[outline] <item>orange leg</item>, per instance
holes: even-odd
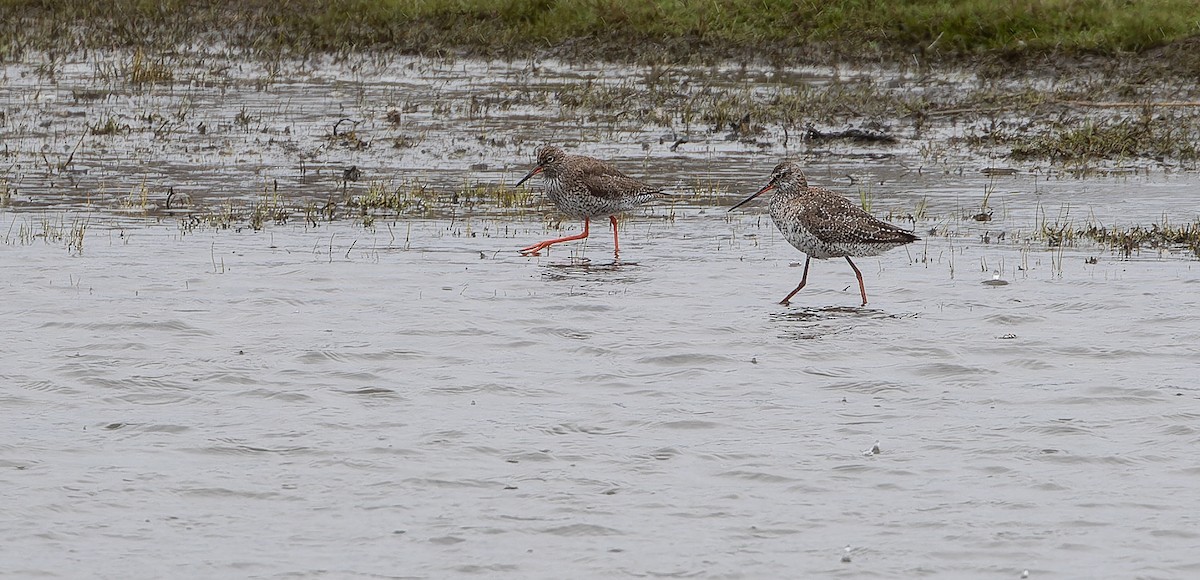
[[[612,228],[613,232],[614,244],[614,260],[618,258],[619,256],[618,228],[618,224],[616,216],[610,216],[610,221]]]
[[[806,260],[802,277],[802,279],[797,287],[782,300],[779,304],[786,306],[789,305],[789,300],[805,286],[811,260],[811,256],[806,256]]]
[[[521,254],[526,256],[533,255],[538,255],[541,250],[545,249],[554,244],[587,238],[589,234],[589,220],[585,218],[583,232],[578,235],[565,237],[544,241],[527,247],[520,250]]]
[[[846,261],[850,264],[856,275],[858,282],[862,299],[862,306],[866,306],[867,302],[867,296],[862,275],[858,268],[852,261],[849,256],[846,256]]]

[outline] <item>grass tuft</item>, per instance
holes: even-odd
[[[174,79],[174,73],[172,69],[163,58],[153,59],[148,58],[140,47],[133,54],[130,62],[126,68],[126,77],[129,82],[136,85],[164,83],[171,83]]]
[[[1161,224],[1152,224],[1148,227],[1136,226],[1126,229],[1105,227],[1094,224],[1089,225],[1075,233],[1076,236],[1090,239],[1108,246],[1128,258],[1144,246],[1154,249],[1175,247],[1185,249],[1200,258],[1200,220],[1180,226],[1174,226],[1165,221]]]
[[[1166,117],[1145,115],[1136,119],[1125,118],[1109,122],[1086,121],[1077,127],[1054,131],[1013,146],[1011,155],[1015,160],[1047,159],[1053,162],[1077,162],[1099,159],[1119,160],[1140,157],[1147,157],[1161,159],[1194,160],[1198,159],[1198,152],[1189,129],[1193,125]]]

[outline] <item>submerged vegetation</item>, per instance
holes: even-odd
[[[1200,257],[1200,220],[1180,226],[1175,226],[1164,220],[1163,224],[1152,224],[1148,227],[1136,226],[1125,229],[1104,227],[1092,224],[1079,231],[1080,236],[1108,246],[1126,257],[1130,257],[1133,253],[1141,250],[1143,246],[1155,249],[1161,248],[1184,247],[1195,256]]]
[[[413,180],[399,185],[377,182],[368,184],[365,192],[345,191],[334,194],[325,200],[286,198],[278,190],[266,189],[255,199],[240,203],[229,200],[213,205],[171,211],[167,208],[143,200],[141,206],[132,208],[148,215],[174,215],[179,217],[181,230],[185,233],[204,227],[216,229],[250,229],[258,231],[270,225],[283,225],[295,220],[309,227],[317,227],[324,223],[353,220],[370,229],[379,219],[428,218],[479,215],[492,216],[509,213],[521,214],[541,203],[529,190],[479,184],[470,185],[447,191]]]
[[[73,89],[75,100],[102,103],[123,90],[143,94],[168,86],[226,86],[229,61],[262,58],[267,73],[256,88],[287,80],[289,62],[308,62],[319,52],[361,64],[388,52],[631,58],[648,63],[614,78],[590,78],[546,84],[518,80],[508,88],[435,98],[431,103],[394,102],[378,113],[394,131],[378,140],[399,150],[415,148],[425,136],[406,119],[424,105],[421,115],[458,120],[496,119],[514,108],[553,108],[601,130],[634,124],[674,131],[672,150],[701,132],[765,149],[857,136],[856,143],[892,144],[916,141],[926,161],[941,162],[957,147],[1023,162],[1043,161],[1085,169],[1097,163],[1145,160],[1176,164],[1196,161],[1200,127],[1200,33],[1200,5],[1190,0],[1014,0],[1009,2],[918,0],[840,0],[796,3],[777,0],[636,1],[628,0],[297,0],[285,3],[196,0],[118,0],[99,4],[78,0],[0,1],[0,60],[38,51],[36,73],[53,82],[73,54],[96,55],[94,78],[110,86],[104,90]],[[739,76],[694,63],[727,58],[785,63],[875,59],[894,70],[881,76],[864,73],[824,80]],[[201,135],[215,128],[211,119],[188,125],[202,114],[185,99],[174,112],[144,114],[145,125],[112,114],[89,122],[90,136],[127,136],[150,130],[163,139],[195,128]],[[324,147],[352,151],[368,150],[381,131],[360,119],[339,118],[324,133]],[[287,139],[291,128],[268,128],[262,112],[243,109],[232,120],[237,128]],[[976,80],[950,82],[928,69],[940,60],[969,67]],[[479,134],[479,142],[511,143],[511,137]],[[950,138],[919,143],[947,127],[955,128]],[[1074,67],[1094,55],[1109,55],[1095,66]],[[70,156],[57,165],[70,169]],[[536,59],[528,72],[537,78]]]
[[[1074,227],[1064,224],[1053,224],[1043,223],[1039,234],[1050,248],[1078,245],[1082,242],[1093,242],[1108,248],[1123,257],[1128,258],[1144,250],[1183,250],[1200,259],[1200,219],[1177,227],[1164,219],[1162,223],[1156,223],[1148,226],[1112,227],[1094,223],[1088,223],[1081,227]]]
[[[1200,33],[1200,5],[1191,0],[1013,0],[999,3],[989,0],[833,0],[825,2],[795,2],[786,0],[294,0],[287,2],[208,0],[114,0],[99,3],[82,0],[7,0],[0,5],[0,52],[9,57],[24,50],[67,51],[132,47],[161,51],[221,45],[245,54],[343,52],[376,49],[425,54],[449,52],[517,56],[547,51],[585,58],[643,59],[649,57],[748,57],[821,59],[831,57],[954,59],[989,54],[1005,58],[1137,52],[1172,43]]]
[[[1048,159],[1054,162],[1086,162],[1098,159],[1118,160],[1142,157],[1195,161],[1198,155],[1194,139],[1197,134],[1195,115],[1183,119],[1173,116],[1144,115],[1139,118],[1123,118],[1106,121],[1087,120],[1077,126],[1047,133],[1014,145],[1011,152],[1012,157],[1017,160],[1036,158]]]
[[[451,235],[474,235],[473,222],[487,222],[503,218],[526,218],[533,215],[546,219],[552,229],[564,225],[541,210],[542,201],[527,190],[473,185],[446,192],[414,182],[396,186],[373,182],[365,193],[346,194],[323,202],[312,200],[289,200],[276,193],[264,192],[258,199],[243,201],[225,200],[206,205],[173,210],[143,198],[138,202],[132,193],[125,213],[161,220],[173,220],[182,236],[205,230],[257,231],[294,223],[306,229],[317,229],[339,222],[353,222],[372,232],[381,227],[394,234],[398,222],[415,218],[444,220]],[[1200,219],[1176,225],[1164,217],[1160,222],[1147,225],[1118,226],[1102,224],[1089,219],[1078,225],[1065,221],[1043,219],[1028,231],[1009,223],[1013,230],[985,231],[983,243],[1047,249],[1103,247],[1119,258],[1130,258],[1148,252],[1160,254],[1180,252],[1200,259]],[[83,255],[85,238],[95,215],[90,210],[12,214],[12,221],[0,220],[4,234],[0,239],[5,245],[29,245],[39,241],[64,247],[72,255]],[[890,211],[885,218],[892,221],[908,221],[927,238],[960,239],[971,234],[947,224],[956,221],[969,224],[973,216],[930,215],[924,198],[907,212]],[[716,188],[696,201],[704,205],[727,201]],[[869,190],[859,190],[860,201],[870,212],[873,199]],[[673,221],[676,212],[667,207],[660,216],[663,221]],[[757,227],[770,227],[760,216]]]
[[[62,244],[72,255],[83,255],[84,243],[91,219],[89,214],[82,215],[63,213],[55,214],[43,213],[36,216],[28,216],[22,220],[13,220],[7,227],[0,239],[6,245],[29,245],[39,240],[49,244]]]

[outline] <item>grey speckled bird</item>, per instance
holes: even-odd
[[[874,256],[920,239],[910,232],[876,218],[840,195],[824,188],[809,186],[802,170],[796,162],[784,161],[774,168],[768,184],[746,199],[732,207],[731,211],[767,192],[774,191],[769,204],[769,212],[778,228],[790,244],[807,255],[802,279],[797,287],[781,301],[781,305],[788,305],[790,299],[805,286],[811,258],[823,259],[844,257],[856,274],[864,307],[868,302],[862,275],[850,257]]]
[[[585,221],[582,234],[543,241],[519,250],[524,255],[534,255],[554,244],[588,237],[590,219],[608,217],[613,228],[614,246],[614,258],[618,257],[619,251],[616,214],[627,212],[654,198],[668,196],[659,189],[627,176],[610,164],[587,156],[566,154],[560,147],[545,146],[537,150],[536,166],[515,185],[519,186],[535,175],[541,174],[544,180],[546,195],[562,213],[569,217]]]

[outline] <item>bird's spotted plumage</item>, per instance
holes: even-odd
[[[803,278],[799,286],[783,300],[784,305],[805,283],[810,259],[845,258],[856,272],[864,305],[868,302],[861,274],[850,257],[874,256],[920,239],[910,232],[876,218],[844,197],[824,188],[810,186],[800,166],[794,162],[785,161],[778,164],[772,172],[769,183],[753,195],[735,206],[735,208],[766,192],[773,191],[769,205],[769,213],[786,240],[797,249],[807,254]]]
[[[545,146],[538,151],[537,162],[544,180],[546,195],[559,211],[575,219],[600,218],[629,211],[661,194],[663,190],[648,185],[625,174],[609,163],[587,156],[566,154],[562,149],[554,146]]]
[[[878,219],[844,197],[824,188],[809,185],[803,172],[795,162],[782,162],[774,169],[770,183],[775,191],[769,204],[769,213],[784,237],[796,248],[814,258],[821,259],[844,257],[875,256],[918,239],[914,234]]]
[[[614,229],[614,244],[617,243],[615,215],[629,211],[644,203],[661,196],[667,196],[660,188],[653,187],[626,175],[609,163],[587,156],[568,154],[559,147],[547,145],[538,150],[536,165],[517,185],[538,174],[543,176],[547,198],[566,216],[585,221],[585,229],[582,235],[543,242],[523,249],[523,253],[534,255],[551,244],[586,237],[590,218],[609,217]]]

